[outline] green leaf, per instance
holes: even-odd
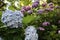
[[[57,30],[57,26],[56,25],[52,25],[53,30]]]
[[[0,11],[0,17],[2,15],[2,11]]]
[[[29,15],[23,18],[23,23],[26,24],[30,23],[35,20],[36,17],[33,15]]]
[[[16,9],[12,6],[10,6],[9,9],[15,11]]]
[[[19,0],[22,1],[25,6],[31,4],[31,0]]]

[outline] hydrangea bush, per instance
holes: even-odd
[[[8,10],[7,8],[6,10],[1,12],[2,14],[0,19],[2,20],[0,21],[2,25],[1,24],[0,31],[0,36],[5,40],[60,40],[60,6],[59,5],[52,2],[49,3],[45,2],[42,4],[40,4],[40,0],[36,0],[33,2],[31,3],[30,1],[27,2],[27,4],[26,2],[25,5],[21,5],[20,4],[21,8],[17,6],[18,7],[14,7],[17,9],[11,8],[15,10],[16,11],[13,11],[10,9],[11,5]],[[32,4],[30,6],[29,4],[28,2],[29,2]],[[13,5],[12,5],[13,7],[15,6]],[[27,0],[25,0],[25,3],[26,1]]]

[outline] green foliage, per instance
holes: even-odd
[[[52,2],[56,4],[60,5],[60,0],[47,0],[48,3]]]
[[[1,21],[2,11],[0,11],[0,27],[4,25],[3,24]]]
[[[25,6],[31,4],[31,0],[19,0],[22,1]]]
[[[33,15],[29,15],[23,18],[23,23],[26,24],[30,23],[36,19],[37,18]]]

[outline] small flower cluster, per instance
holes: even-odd
[[[31,14],[35,11],[33,9],[37,9],[36,12],[39,14],[41,14],[47,11],[50,12],[48,11],[53,11],[55,7],[56,8],[59,9],[60,7],[58,6],[54,6],[54,2],[53,4],[52,2],[47,4],[48,3],[43,3],[41,6],[43,8],[40,8],[40,6],[39,0],[38,0],[34,2],[33,2],[32,6],[23,6],[21,9],[22,14],[23,13],[28,12],[26,13]]]
[[[37,8],[39,5],[39,1],[34,1],[36,2],[33,2],[32,6],[24,6],[21,8],[21,12],[25,13],[26,11],[28,14],[32,14],[33,12],[32,8]]]

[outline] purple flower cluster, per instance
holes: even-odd
[[[29,6],[23,6],[21,10],[21,12],[24,12],[30,10],[32,8]]]
[[[53,3],[52,2],[47,5],[52,6],[53,6]]]
[[[37,12],[39,13],[37,14],[40,14],[44,12],[44,10],[43,9],[39,9]]]
[[[60,6],[57,6],[54,8],[59,9],[60,9]]]
[[[42,26],[46,26],[50,25],[50,22],[44,22],[43,21]]]
[[[25,10],[27,11],[31,9],[31,7],[30,6],[26,6]]]
[[[39,4],[39,1],[37,1],[32,4],[32,8],[37,8]]]
[[[19,10],[23,13],[26,11],[23,9]]]
[[[27,12],[28,14],[32,14],[34,12],[32,10],[28,10]]]
[[[53,11],[54,9],[54,4],[52,2],[50,3],[46,4],[48,3],[43,3],[42,6],[43,7],[45,8],[45,11]],[[47,8],[47,6],[48,6],[48,7]]]
[[[44,13],[46,10],[48,13],[49,11],[53,11],[54,10],[54,4],[52,2],[47,4],[47,3],[44,3],[42,5],[43,8],[38,9],[36,11],[38,14],[41,14]],[[21,10],[22,13],[26,13],[27,12],[28,14],[32,14],[34,11],[33,8],[37,8],[39,6],[39,1],[38,0],[34,2],[33,2],[32,7],[31,6],[23,6]],[[46,7],[46,6],[49,6],[49,7]],[[44,8],[44,9],[43,9]]]
[[[44,31],[46,29],[42,27],[37,28],[42,31]]]
[[[23,6],[21,9],[22,14],[23,13],[27,12],[28,14],[32,14],[33,10],[30,8],[37,8],[39,4],[39,1],[36,0],[32,5],[32,7],[28,6]],[[38,13],[40,13],[39,11]],[[42,12],[42,11],[41,10],[41,12]]]
[[[43,2],[42,7],[44,7],[48,4],[46,3],[44,3]]]
[[[49,8],[54,8],[54,4],[52,3],[47,4],[51,7]]]
[[[45,11],[53,11],[55,9],[51,8],[45,8]]]

